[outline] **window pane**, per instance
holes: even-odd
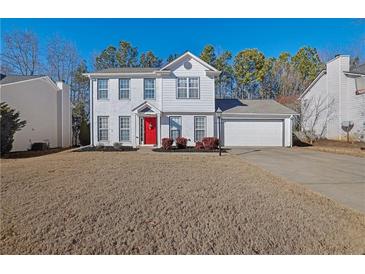
[[[204,116],[194,117],[195,121],[194,126],[195,126],[194,131],[195,129],[195,141],[201,141],[205,136],[206,138],[206,117]]]
[[[182,87],[186,88],[187,86],[187,78],[178,78],[178,87]]]
[[[155,79],[144,79],[144,99],[155,99]]]
[[[98,137],[99,141],[107,141],[108,139],[108,117],[104,116],[98,116]]]
[[[120,124],[120,141],[129,141],[130,139],[130,117],[128,116],[124,116],[119,118]]]
[[[108,95],[108,79],[98,79],[97,82],[97,98],[100,99],[107,99]]]
[[[98,85],[98,89],[107,89],[108,87],[108,79],[98,79],[97,81]]]
[[[178,98],[187,98],[187,88],[178,88]]]
[[[205,130],[196,130],[195,133],[195,141],[201,141],[205,136]]]
[[[179,116],[174,116],[170,117],[170,139],[171,137],[174,141],[178,136],[179,138],[181,135],[181,117]]]
[[[198,88],[199,86],[199,79],[197,78],[189,78],[189,87],[194,88]]]
[[[119,99],[129,99],[129,93],[130,87],[129,89],[130,83],[130,79],[119,79]]]
[[[190,88],[189,91],[189,98],[199,98],[199,89],[195,88]]]

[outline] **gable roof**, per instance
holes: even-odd
[[[33,79],[45,77],[44,75],[35,75],[31,76],[15,75],[4,75],[6,76],[1,78],[0,83],[1,85],[5,84],[9,84]]]
[[[222,110],[223,114],[277,114],[296,115],[297,113],[293,110],[279,103],[274,100],[250,100],[228,99],[216,99],[216,111],[218,107]]]
[[[187,57],[189,57],[195,60],[210,70],[215,72],[219,72],[218,70],[201,59],[190,52],[188,51],[182,55],[174,60],[163,67],[162,66],[161,70],[164,70],[171,67],[172,66],[176,63],[180,62],[182,60]]]

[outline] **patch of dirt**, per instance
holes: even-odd
[[[144,153],[139,152],[105,153],[101,152],[79,153],[66,152],[30,159],[1,159],[1,213],[0,254],[7,254],[363,254],[365,250],[365,216],[324,197],[309,191],[298,185],[286,182],[229,154],[225,154],[221,157],[211,154]]]

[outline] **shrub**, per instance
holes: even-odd
[[[90,131],[89,126],[85,120],[83,118],[80,125],[80,129],[79,140],[81,145],[84,146],[85,146],[90,144]]]
[[[168,138],[163,138],[162,141],[162,145],[163,149],[168,150],[170,150],[172,148],[173,140],[174,139]]]
[[[123,146],[122,143],[118,142],[115,142],[113,145],[114,149],[119,150],[121,150]]]
[[[207,137],[203,138],[202,142],[204,146],[205,149],[210,150],[217,149],[219,145],[219,139],[215,137]]]
[[[41,142],[35,142],[37,143],[32,143],[31,148],[32,151],[43,151],[48,149],[49,147],[47,143]]]
[[[187,143],[188,139],[184,137],[178,137],[177,139],[176,137],[175,143],[176,141],[176,145],[178,149],[183,149],[187,147]]]
[[[195,145],[195,149],[198,150],[204,150],[204,144],[202,142],[198,141],[197,141]]]
[[[15,111],[15,109],[13,109],[4,102],[1,102],[0,105],[1,110],[0,114],[1,126],[1,154],[7,153],[11,151],[14,140],[14,134],[18,131],[22,129],[26,124],[26,121],[21,121],[20,118],[20,113]]]

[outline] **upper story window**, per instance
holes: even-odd
[[[151,99],[155,99],[155,79],[144,79],[144,99],[147,100]]]
[[[199,93],[199,78],[197,77],[182,77],[177,79],[177,98],[180,99],[199,99],[200,94]]]
[[[97,82],[97,99],[108,99],[108,79],[98,79]]]
[[[119,79],[119,99],[129,99],[130,97],[130,79]]]

